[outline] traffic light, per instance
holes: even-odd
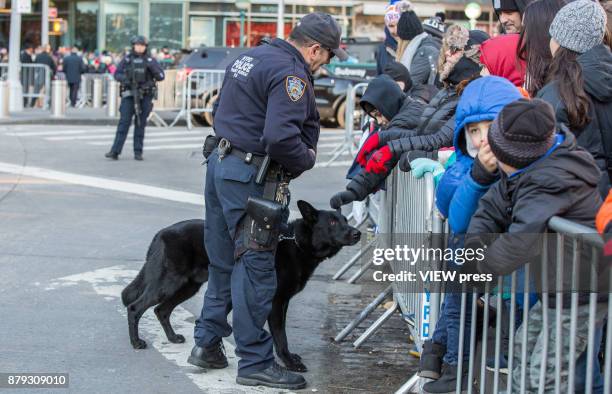
[[[52,35],[58,36],[62,35],[67,32],[67,21],[61,18],[55,18],[57,19],[52,19],[48,22],[50,22],[49,34]]]

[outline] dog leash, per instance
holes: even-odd
[[[295,244],[298,248],[299,249],[303,251],[304,249],[301,248],[296,238],[295,234],[294,232],[292,236],[286,236],[282,234],[279,235],[278,242],[280,242],[284,240],[293,240]]]

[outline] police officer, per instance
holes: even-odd
[[[105,157],[116,160],[121,153],[133,117],[135,122],[134,127],[134,140],[133,144],[135,160],[143,161],[143,142],[146,122],[153,106],[152,101],[156,94],[156,82],[164,80],[164,72],[159,63],[148,54],[146,38],[138,35],[131,40],[132,49],[120,62],[113,77],[121,84],[120,119],[117,128],[115,139],[110,151],[106,153]]]
[[[205,190],[206,219],[205,244],[210,261],[208,285],[201,314],[196,323],[194,335],[196,343],[187,362],[206,369],[223,368],[228,365],[222,346],[222,338],[234,333],[238,363],[237,383],[250,386],[259,385],[285,389],[299,389],[307,386],[304,378],[278,365],[274,359],[271,335],[263,327],[270,313],[276,288],[275,253],[280,224],[287,218],[288,181],[314,166],[320,129],[318,112],[316,107],[312,74],[335,55],[346,60],[347,54],[339,48],[341,31],[336,21],[329,15],[321,13],[305,15],[286,40],[278,39],[247,51],[227,67],[214,118],[214,130],[220,142],[208,157]],[[233,309],[232,325],[228,325],[227,314]],[[278,215],[280,206],[284,215]]]

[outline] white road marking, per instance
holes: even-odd
[[[22,137],[37,136],[63,135],[76,134],[82,134],[84,130],[64,130],[62,131],[39,131],[17,132],[13,132],[5,133],[5,135],[10,136]]]
[[[347,169],[352,165],[353,161],[335,161],[331,163],[327,166],[324,164],[328,161],[323,160],[322,161],[316,164],[315,164],[314,168],[336,167],[347,167]]]
[[[200,147],[204,141],[204,136],[179,137],[155,138],[156,136],[151,137],[145,137],[146,149],[149,149],[149,143],[165,142],[169,142],[194,141],[201,141]],[[89,145],[106,145],[108,142],[88,142]]]
[[[200,206],[204,206],[204,195],[136,183],[129,182],[65,172],[38,167],[22,166],[4,162],[0,162],[0,172],[30,176],[44,179],[48,179],[84,186],[127,193],[171,201],[190,204]],[[293,220],[301,217],[301,212],[294,210],[290,210],[289,220]]]
[[[78,185],[122,192],[160,199],[202,206],[204,205],[204,197],[200,194],[192,193],[142,184],[115,180],[104,178],[77,174],[36,167],[22,166],[9,163],[0,162],[0,172],[16,174],[21,174],[46,179],[50,179]]]
[[[183,335],[186,339],[185,343],[175,344],[169,342],[151,308],[142,316],[139,326],[141,337],[156,349],[163,357],[177,365],[203,392],[209,393],[230,392],[238,394],[247,393],[278,393],[287,391],[275,389],[266,389],[262,387],[248,387],[237,385],[235,381],[238,360],[235,354],[235,348],[229,341],[223,340],[229,365],[227,368],[215,370],[203,370],[186,362],[193,345],[193,314],[178,305],[171,315],[172,326],[177,333]],[[83,282],[91,284],[96,293],[107,301],[112,303],[121,315],[127,319],[127,312],[120,300],[121,290],[136,276],[137,271],[119,265],[59,278],[50,283],[45,289],[49,291],[64,287],[74,287]],[[125,346],[130,346],[126,333],[119,336],[125,338]],[[143,350],[137,352],[144,353],[151,350]],[[147,359],[143,357],[143,366]]]
[[[95,135],[73,136],[49,137],[45,138],[46,140],[53,141],[83,140],[87,140],[106,139],[110,137],[114,137],[116,131],[114,129],[110,130],[110,128],[106,134]],[[201,133],[190,131],[177,131],[155,132],[151,132],[147,130],[145,137],[146,142],[150,137],[167,136],[171,136],[175,135],[179,136],[184,135],[198,135],[202,138],[209,134],[205,133]]]

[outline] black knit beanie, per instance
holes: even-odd
[[[405,86],[403,90],[405,92],[409,91],[412,87],[412,82],[410,73],[408,69],[402,64],[398,62],[393,61],[386,64],[383,70],[383,73],[390,76],[393,80],[397,82],[399,81],[404,82]]]
[[[400,38],[404,40],[411,40],[415,37],[424,32],[423,28],[422,23],[414,11],[410,10],[402,13],[398,22],[397,27],[397,33]]]
[[[540,99],[529,100],[522,98],[505,106],[498,115],[492,124],[488,135],[488,139],[491,150],[497,159],[503,163],[518,169],[526,167],[546,154],[554,143],[556,126],[554,110],[550,104]]]

